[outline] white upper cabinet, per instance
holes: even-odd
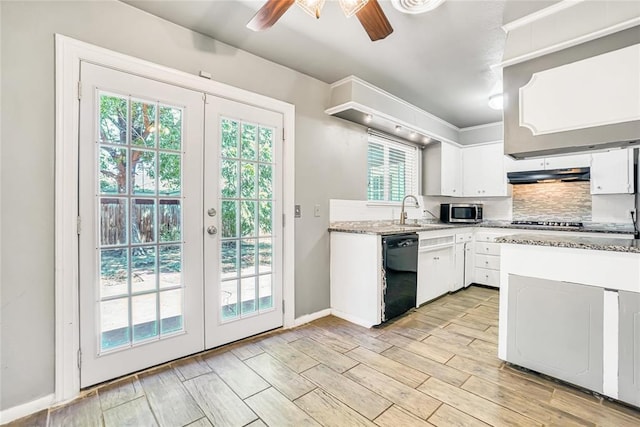
[[[501,143],[490,144],[467,147],[463,149],[462,161],[463,169],[463,196],[468,197],[478,197],[507,196],[507,184],[502,142]]]
[[[591,194],[625,194],[634,192],[634,168],[633,149],[619,149],[606,152],[596,153],[592,153],[591,168]]]
[[[516,172],[525,171],[559,169],[585,167],[589,167],[591,159],[590,154],[576,154],[574,155],[570,155],[518,160],[507,161],[506,166],[507,172]]]
[[[638,44],[565,65],[534,73],[531,79],[525,86],[520,88],[519,125],[529,129],[534,136],[620,123],[632,121],[640,119],[640,44]]]
[[[423,164],[423,191],[424,195],[435,196],[450,196],[457,197],[462,196],[462,150],[454,145],[444,143],[430,144],[424,151]]]

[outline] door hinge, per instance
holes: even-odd
[[[78,100],[81,100],[82,96],[82,82],[78,80],[77,91]]]
[[[284,142],[286,138],[285,137],[285,130],[283,127],[282,132],[282,139]]]
[[[81,232],[81,218],[79,215],[77,218],[77,225],[76,223],[77,231],[78,236]]]
[[[81,369],[82,357],[82,353],[81,349],[78,349],[77,356],[78,369]]]
[[[285,311],[285,300],[282,300],[282,312],[284,315]]]
[[[282,226],[284,229],[285,225],[285,214],[282,214]]]

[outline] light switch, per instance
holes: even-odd
[[[301,205],[295,205],[294,212],[295,219],[296,218],[300,218],[301,216]]]
[[[314,206],[314,216],[316,217],[320,217],[320,206],[321,205],[317,204],[315,205]]]

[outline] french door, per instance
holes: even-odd
[[[205,239],[205,289],[217,288],[213,298],[206,298],[205,312],[216,317],[207,319],[206,346],[210,348],[281,326],[283,322],[282,291],[282,127],[283,119],[282,114],[207,95],[205,129],[205,163],[217,165],[205,169],[205,225],[207,232]]]
[[[233,104],[207,95],[207,108],[201,93],[84,62],[81,66],[82,95],[80,103],[79,192],[79,227],[81,387],[84,387],[251,335],[282,325],[281,234],[274,219],[281,212],[278,182],[280,149],[274,142],[283,122],[264,122],[261,112],[270,118],[274,113],[245,106],[249,115],[224,110]],[[236,138],[236,152],[230,139]]]

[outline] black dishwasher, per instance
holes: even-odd
[[[383,288],[382,322],[387,321],[404,313],[412,308],[416,308],[418,249],[418,237],[417,233],[387,236],[382,238],[383,262],[383,271],[384,275]]]

